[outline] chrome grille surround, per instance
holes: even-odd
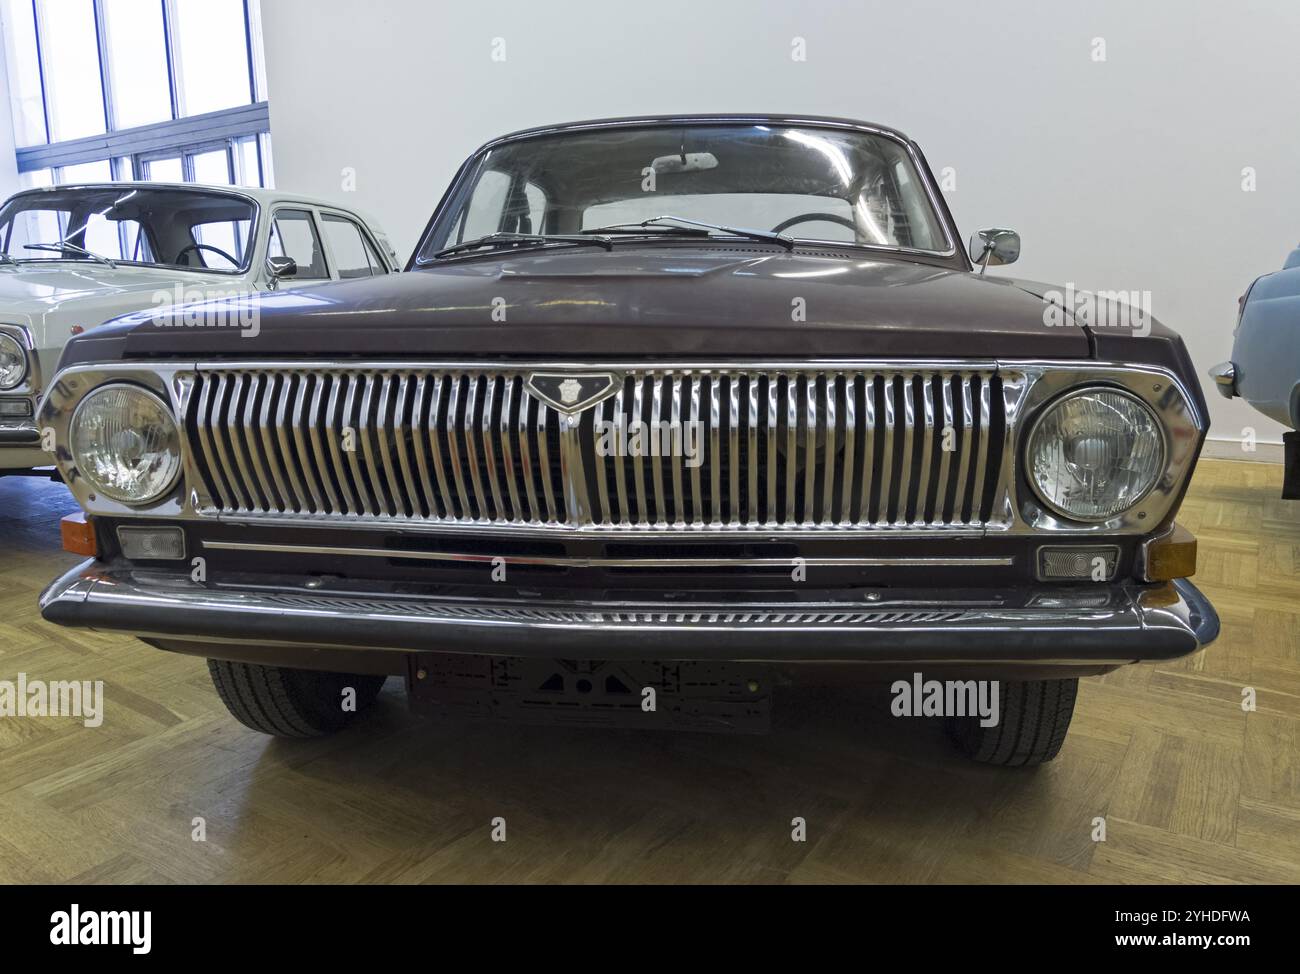
[[[488,367],[480,362],[291,362],[126,362],[72,366],[56,375],[40,408],[39,424],[54,429],[59,469],[85,511],[99,515],[423,532],[497,531],[535,537],[738,538],[941,536],[1145,534],[1161,522],[1181,493],[1208,424],[1179,377],[1165,367],[1082,360],[826,360],[788,363],[689,363],[647,368],[644,363],[530,363]],[[1161,482],[1135,507],[1107,522],[1068,522],[1043,509],[1020,482],[1020,441],[1028,420],[1056,396],[1090,384],[1116,386],[1140,396],[1160,417],[1170,449]],[[183,488],[154,504],[130,507],[94,494],[67,449],[68,424],[78,401],[108,380],[135,382],[170,399],[183,426]],[[589,421],[528,402],[522,431],[516,422],[504,440],[495,435],[500,415],[516,421],[521,411],[521,376],[566,370],[614,372],[624,379],[622,391],[588,410],[705,421],[705,464],[692,468],[677,457],[605,458],[603,481],[582,438]],[[974,455],[944,451],[916,451],[946,425],[945,373],[959,378],[950,391],[954,432],[970,421],[977,448],[986,388],[992,436]],[[397,441],[393,429],[427,428],[436,377],[461,376],[454,422],[438,437]],[[896,459],[912,447],[913,465],[876,465],[863,518],[861,491],[865,455],[882,459],[887,438]],[[342,430],[303,419],[346,412],[357,419],[355,451],[342,450]],[[808,493],[807,453],[808,377],[815,376],[813,492]],[[495,375],[486,441],[482,424],[488,391],[480,378],[470,408],[467,376]],[[347,475],[340,481],[303,477],[323,465]],[[337,384],[307,384],[305,396],[294,393],[308,377],[338,376]],[[970,510],[974,481],[986,485],[978,516]],[[847,519],[842,501],[844,471],[852,471]],[[574,490],[565,489],[578,462],[585,475]],[[357,493],[356,477],[386,493]],[[773,455],[778,463],[749,465],[748,457]],[[792,415],[796,463],[787,464]],[[826,398],[826,376],[835,376],[833,403]],[[961,508],[955,504],[957,482],[965,476]],[[926,484],[926,505],[917,513],[920,483]],[[767,425],[775,391],[777,423]],[[936,483],[948,485],[942,505]],[[910,500],[900,517],[897,497]],[[757,399],[751,414],[750,375]],[[879,497],[891,499],[882,517]],[[794,376],[796,397],[785,395]]]
[[[1006,409],[997,368],[964,366],[947,369],[620,369],[614,393],[577,412],[562,412],[528,392],[529,369],[321,368],[199,369],[183,420],[195,464],[199,514],[470,526],[548,527],[557,530],[784,531],[835,528],[982,530],[998,509]],[[634,440],[639,420],[641,449],[619,456],[599,448],[612,427]],[[698,431],[697,465],[682,450],[685,424]]]

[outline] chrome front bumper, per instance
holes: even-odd
[[[434,651],[539,657],[803,662],[1116,664],[1181,657],[1211,642],[1219,632],[1219,619],[1210,602],[1186,579],[1159,587],[1052,588],[991,592],[986,597],[957,600],[941,591],[897,593],[886,591],[862,601],[757,603],[569,602],[411,597],[313,589],[306,584],[270,587],[248,584],[218,587],[194,583],[186,571],[146,571],[87,561],[51,584],[39,600],[44,619],[57,624],[129,633],[152,639],[375,651]]]

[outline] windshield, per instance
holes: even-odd
[[[951,247],[906,147],[892,138],[856,130],[778,125],[718,125],[602,129],[523,139],[494,147],[482,156],[421,247],[420,259],[425,261],[447,247],[495,233],[572,234],[670,216],[699,223],[779,232],[795,239],[851,245],[947,252]]]
[[[242,270],[248,266],[251,235],[256,206],[243,198],[208,191],[123,186],[60,188],[11,198],[0,211],[0,252],[21,263],[59,261],[122,263],[226,271]]]

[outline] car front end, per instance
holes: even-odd
[[[413,695],[445,704],[474,683],[521,710],[598,698],[588,719],[631,705],[610,687],[667,684],[664,669],[685,667],[733,704],[783,682],[871,680],[920,672],[1047,686],[1068,724],[1075,679],[1137,661],[1176,659],[1212,642],[1219,618],[1192,582],[1196,541],[1174,521],[1207,429],[1207,413],[1181,340],[1158,325],[1148,336],[1096,337],[1077,324],[1044,325],[1045,300],[1030,287],[973,274],[964,254],[911,255],[667,232],[673,240],[646,239],[621,249],[512,237],[509,252],[437,258],[425,272],[301,292],[266,305],[255,354],[228,335],[109,325],[95,342],[73,342],[40,416],[53,431],[59,467],[88,518],[68,531],[88,559],[52,584],[41,599],[44,618],[60,624],[132,633],[158,647],[240,666],[405,677]],[[1000,763],[1037,763],[1061,742],[987,739],[970,752]],[[815,312],[791,325],[792,295]],[[231,709],[251,726],[268,726],[242,703]],[[213,674],[229,705],[236,676]],[[727,165],[726,147],[714,142],[714,167]],[[743,725],[734,707],[715,721]]]

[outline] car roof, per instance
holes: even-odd
[[[564,132],[628,127],[714,125],[725,124],[784,125],[849,129],[878,133],[912,145],[912,141],[906,134],[892,127],[864,121],[830,116],[733,113],[611,117],[540,126],[523,129],[492,139],[479,148],[475,154],[502,143]]]
[[[382,228],[365,212],[353,206],[322,198],[287,192],[280,189],[216,184],[129,180],[124,181],[72,183],[48,187],[38,187],[17,192],[14,197],[74,189],[105,190],[120,190],[126,188],[204,191],[247,197],[263,207],[279,203],[295,203],[341,210],[360,217],[373,230],[382,232]]]

